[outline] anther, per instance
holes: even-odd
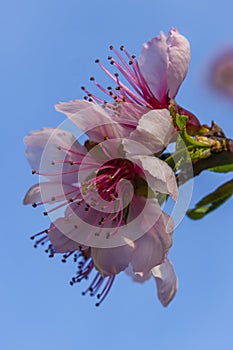
[[[96,58],[95,63],[99,63],[99,61],[101,60],[97,59]]]
[[[96,79],[94,77],[90,77],[90,80],[93,81]]]
[[[36,202],[35,204],[34,202],[32,205],[33,208],[36,208],[37,206]]]
[[[51,161],[51,165],[55,165],[55,161]]]
[[[112,60],[112,56],[108,56],[107,58],[108,60]]]
[[[37,171],[33,169],[31,173],[32,173],[33,176],[36,172]]]
[[[122,44],[120,47],[121,52],[122,51],[124,50],[124,46]]]
[[[45,217],[46,216],[49,214],[46,212],[43,213]]]
[[[113,48],[113,45],[110,45],[109,48],[111,50],[113,50],[114,46]]]
[[[62,149],[61,146],[57,146],[57,149],[60,150]]]
[[[81,89],[84,90],[85,90],[85,86],[81,86]]]

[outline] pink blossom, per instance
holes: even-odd
[[[122,55],[112,45],[110,48],[117,58],[109,57],[110,63],[119,71],[113,75],[99,60],[95,60],[104,71],[116,83],[116,88],[109,87],[105,88],[93,78],[90,78],[98,88],[114,101],[109,103],[83,88],[87,95],[84,101],[78,100],[56,104],[57,111],[64,113],[89,139],[82,146],[70,132],[57,128],[46,128],[30,133],[25,139],[28,159],[34,174],[38,174],[43,180],[29,189],[24,199],[24,204],[30,204],[34,207],[44,205],[51,221],[51,227],[31,237],[36,239],[34,246],[48,244],[46,250],[51,258],[55,254],[63,254],[63,262],[72,255],[78,264],[77,274],[71,279],[71,285],[91,277],[91,281],[83,294],[89,293],[97,296],[99,306],[109,292],[117,274],[123,271],[129,273],[136,282],[143,282],[153,276],[156,282],[159,300],[166,307],[176,293],[177,281],[172,265],[167,258],[172,243],[173,223],[171,217],[162,211],[159,200],[161,194],[177,199],[178,191],[175,176],[171,168],[159,157],[173,138],[176,131],[169,111],[171,103],[177,112],[189,116],[187,126],[190,133],[195,133],[201,124],[193,114],[173,102],[187,73],[190,57],[189,42],[175,29],[171,29],[167,38],[163,33],[144,44],[139,61],[121,46]],[[119,77],[119,72],[131,87],[129,88]]]
[[[90,78],[97,87],[110,98],[114,99],[114,105],[119,106],[123,109],[123,113],[119,112],[120,116],[128,111],[128,116],[134,111],[138,118],[142,116],[140,108],[157,109],[169,108],[170,104],[176,96],[180,86],[186,76],[190,60],[190,46],[188,40],[179,33],[177,29],[171,29],[167,37],[162,31],[159,36],[152,39],[143,45],[139,61],[137,60],[135,55],[131,56],[123,46],[120,47],[122,54],[117,51],[112,45],[110,49],[114,54],[116,58],[108,56],[110,63],[118,72],[113,73],[105,67],[99,59],[95,61],[103,70],[116,84],[116,89],[109,86],[106,88],[96,81],[94,77]],[[176,104],[176,111],[189,117],[187,123],[187,129],[191,134],[195,134],[200,128],[200,123],[194,114],[180,106]],[[84,87],[81,87],[86,93],[85,99],[91,102],[102,103],[108,107],[109,105],[105,100],[92,93]],[[75,113],[75,101],[71,101],[57,106],[58,110],[65,113],[69,110],[73,109],[72,113]],[[130,86],[130,88],[120,79],[120,75],[124,78]],[[122,106],[122,102],[127,102],[127,107]],[[137,111],[135,105],[137,105]]]
[[[72,254],[77,261],[81,259],[79,271],[72,280],[72,284],[87,277],[97,269],[96,275],[86,291],[98,296],[100,304],[105,298],[111,287],[116,275],[131,265],[134,273],[143,276],[147,276],[153,268],[162,264],[167,255],[172,243],[172,227],[167,224],[172,220],[161,210],[157,197],[157,193],[165,193],[177,199],[177,187],[175,177],[171,169],[167,164],[151,154],[165,148],[173,132],[171,125],[171,118],[167,110],[151,111],[143,116],[139,124],[130,132],[125,130],[123,126],[113,121],[107,112],[99,106],[84,101],[78,114],[74,113],[70,117],[74,123],[86,133],[91,139],[83,146],[68,132],[57,128],[53,129],[46,128],[31,133],[25,139],[28,158],[34,172],[47,180],[30,188],[25,197],[24,204],[32,204],[34,208],[42,204],[52,206],[44,213],[51,216],[59,210],[63,209],[63,216],[59,215],[53,218],[51,226],[46,230],[37,234],[33,238],[37,237],[35,245],[49,243],[47,250],[52,257],[55,253],[64,253],[64,260]],[[159,118],[155,126],[152,121],[150,131],[149,127],[152,117]],[[145,193],[138,195],[143,184]],[[153,193],[152,198],[148,197],[149,190]],[[151,139],[152,146],[147,142]]]

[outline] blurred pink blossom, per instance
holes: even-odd
[[[217,55],[212,63],[209,73],[209,82],[214,89],[215,89],[227,97],[231,99],[233,99],[233,48],[230,48],[223,50]]]

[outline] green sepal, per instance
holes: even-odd
[[[195,140],[194,138],[187,133],[186,128],[186,123],[188,119],[188,117],[186,116],[177,114],[176,117],[176,123],[178,127],[180,130],[180,134],[186,146],[191,146],[208,148],[210,147],[209,145]]]

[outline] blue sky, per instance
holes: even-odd
[[[41,249],[34,250],[28,236],[48,226],[48,222],[39,210],[21,206],[26,189],[37,180],[32,177],[24,152],[23,137],[30,131],[46,126],[57,126],[64,118],[52,108],[56,102],[82,97],[80,86],[89,83],[89,77],[94,75],[104,82],[106,78],[94,63],[95,58],[108,56],[108,46],[124,44],[132,53],[139,54],[141,45],[162,30],[167,33],[170,27],[175,27],[190,40],[192,57],[189,73],[180,90],[177,101],[196,114],[203,123],[210,123],[212,118],[221,125],[229,137],[233,137],[232,108],[233,104],[209,90],[205,83],[206,76],[211,58],[226,45],[233,44],[232,2],[228,0],[216,1],[203,0],[187,1],[113,1],[43,0],[10,0],[2,4],[0,26],[1,111],[2,117],[1,148],[1,235],[0,330],[0,348],[6,350],[21,349],[25,350],[83,348],[139,349],[143,348],[164,350],[170,348],[184,350],[232,348],[232,337],[233,307],[232,200],[201,221],[195,222],[185,218],[174,233],[174,243],[170,255],[179,278],[179,290],[176,297],[167,309],[162,308],[157,299],[153,281],[140,285],[135,284],[124,274],[119,275],[107,299],[100,308],[95,308],[93,299],[80,295],[85,286],[78,285],[71,288],[68,283],[76,269],[73,263],[61,264],[59,258],[49,260]],[[230,177],[204,173],[195,183],[193,203]]]

